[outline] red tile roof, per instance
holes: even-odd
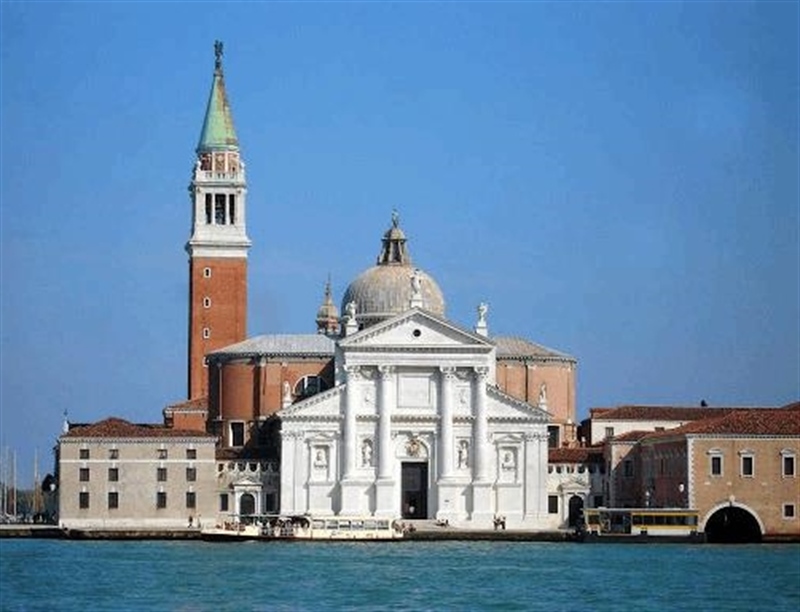
[[[613,408],[591,408],[591,415],[593,419],[612,420],[670,421],[688,421],[720,417],[733,411],[753,409],[755,407],[699,407],[647,405],[626,405]]]
[[[67,433],[62,436],[69,438],[89,437],[94,438],[150,438],[154,437],[165,438],[190,437],[215,437],[203,432],[171,429],[159,424],[134,424],[122,419],[112,417],[90,424],[73,424]]]
[[[800,436],[800,404],[793,404],[781,409],[764,409],[736,410],[718,418],[691,422],[675,429],[649,434],[648,439],[690,434],[727,436],[734,435]]]
[[[592,446],[590,447],[564,448],[550,449],[548,453],[548,463],[594,463],[603,461],[603,446]]]
[[[172,411],[179,410],[177,411],[186,410],[208,410],[208,397],[200,397],[166,406],[165,410]]]

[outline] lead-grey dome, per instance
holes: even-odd
[[[406,237],[398,225],[399,220],[395,212],[392,219],[392,226],[384,235],[382,241],[382,250],[376,265],[363,272],[347,287],[342,300],[342,312],[348,313],[348,304],[354,303],[356,318],[360,328],[367,327],[379,321],[405,311],[412,307],[418,307],[444,317],[445,303],[443,293],[434,279],[424,271],[413,266],[406,247]]]

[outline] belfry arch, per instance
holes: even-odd
[[[707,541],[711,543],[753,543],[760,542],[764,533],[763,524],[755,512],[745,506],[731,502],[715,506],[708,514],[703,528]]]

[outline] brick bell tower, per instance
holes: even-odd
[[[211,351],[246,339],[247,289],[247,257],[251,243],[246,234],[246,186],[245,173],[225,88],[222,65],[223,44],[216,40],[214,74],[203,126],[196,152],[197,157],[189,190],[193,206],[192,234],[185,247],[189,258],[188,396],[191,400],[208,394],[208,370],[204,356]]]

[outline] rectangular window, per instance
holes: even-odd
[[[89,502],[89,493],[85,491],[79,492],[79,508],[83,509],[87,509],[90,507]]]
[[[782,475],[785,477],[795,477],[795,455],[784,455],[782,463]]]
[[[548,448],[559,448],[560,444],[560,428],[557,426],[548,426],[547,430],[548,432]]]
[[[212,225],[212,197],[210,193],[205,193],[205,220],[207,225]]]
[[[633,477],[633,461],[628,459],[623,462],[623,476],[629,478]]]
[[[113,482],[117,482],[119,479],[119,469],[117,468],[109,468],[108,471],[108,481]]]
[[[191,467],[187,467],[186,470],[186,480],[190,482],[192,482],[196,481],[196,468]]]
[[[754,476],[754,457],[750,455],[743,455],[741,458],[741,476],[746,477],[750,477]]]
[[[167,480],[167,468],[157,468],[157,481],[160,482],[166,482]]]
[[[89,449],[84,448],[79,450],[79,458],[82,460],[88,460],[90,457],[90,453]]]
[[[197,458],[197,453],[196,449],[186,449],[186,459],[192,460]]]
[[[196,507],[196,493],[191,491],[186,493],[186,508],[193,509]]]
[[[109,460],[118,460],[119,456],[119,450],[117,449],[110,449],[109,452]]]
[[[167,449],[162,448],[157,450],[157,458],[160,460],[166,460],[168,457],[168,453]]]
[[[796,515],[795,504],[788,503],[783,505],[783,519],[794,519]]]
[[[244,445],[244,423],[240,422],[234,422],[230,424],[231,430],[231,446],[235,447]]]
[[[712,476],[720,476],[723,474],[722,465],[722,455],[712,455],[710,458],[710,472]]]
[[[608,439],[613,437],[614,435],[614,428],[612,427],[606,427],[605,430],[605,438]]]
[[[119,496],[118,492],[108,492],[108,509],[117,509],[119,506]]]
[[[593,499],[593,507],[598,508],[602,506],[603,504],[603,496],[601,495],[595,495]]]
[[[166,492],[157,492],[156,503],[157,508],[162,509],[166,508],[167,504],[167,496]]]
[[[235,194],[229,194],[229,223],[234,225],[236,221],[235,210],[236,206],[235,205]]]
[[[558,496],[552,495],[548,495],[548,514],[558,514],[559,509],[558,508],[559,505],[558,500]]]
[[[225,225],[226,221],[226,217],[225,202],[226,198],[225,194],[214,194],[215,198],[215,224],[220,225]]]
[[[79,478],[80,482],[89,482],[90,478],[90,473],[89,468],[80,468],[79,473]]]
[[[227,493],[222,493],[219,498],[220,504],[219,504],[221,512],[227,512],[229,509],[229,501]]]

